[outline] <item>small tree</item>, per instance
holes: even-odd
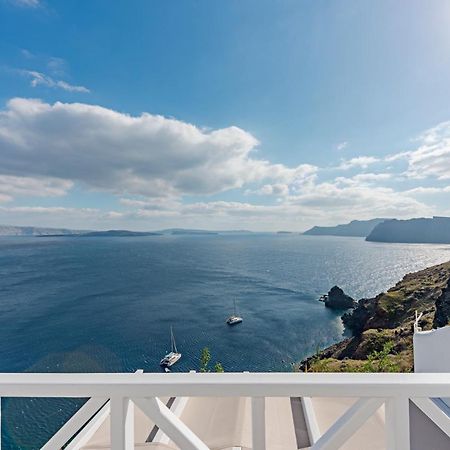
[[[204,347],[201,353],[200,362],[200,372],[209,372],[208,366],[211,359],[211,355],[208,347]]]
[[[203,349],[201,353],[200,360],[200,372],[205,373],[212,372],[209,368],[209,364],[211,360],[211,355],[210,351],[208,347],[203,348]],[[214,372],[219,373],[223,373],[224,369],[221,363],[220,362],[216,362],[214,366]]]
[[[363,366],[363,372],[399,372],[400,369],[396,363],[391,360],[390,356],[395,346],[393,341],[388,341],[383,344],[383,349],[379,351],[374,351],[368,355],[367,360]]]

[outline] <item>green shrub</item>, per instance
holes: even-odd
[[[211,355],[210,351],[208,347],[203,348],[203,349],[201,353],[200,360],[200,366],[199,371],[203,373],[207,373],[212,371],[209,368],[209,364],[211,360]],[[223,373],[224,369],[221,363],[220,362],[216,362],[214,366],[214,372],[219,373]]]

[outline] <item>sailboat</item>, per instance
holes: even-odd
[[[236,307],[236,301],[234,298],[234,312],[226,321],[227,324],[231,326],[234,325],[241,323],[244,320],[237,314]]]
[[[171,345],[171,351],[165,355],[163,359],[161,359],[160,364],[161,366],[166,367],[170,367],[174,364],[180,359],[182,355],[178,351],[176,345],[175,338],[173,332],[172,326],[170,327]]]

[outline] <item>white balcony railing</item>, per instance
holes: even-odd
[[[140,373],[128,374],[0,374],[0,397],[65,397],[90,398],[85,404],[42,449],[47,450],[60,449],[69,442],[67,450],[76,450],[83,447],[106,417],[110,417],[110,441],[112,450],[134,450],[134,404],[182,450],[208,450],[206,444],[183,423],[174,411],[160,401],[158,397],[250,397],[252,409],[251,418],[254,450],[266,450],[266,397],[302,397],[312,450],[328,450],[340,448],[383,404],[385,408],[386,450],[407,450],[411,449],[409,417],[410,401],[415,403],[443,432],[450,436],[450,419],[436,404],[432,399],[450,397],[450,375],[445,373],[387,374],[308,374],[286,373],[235,373],[213,374],[190,373],[154,374]],[[321,436],[313,415],[308,414],[308,400],[312,397],[355,397],[360,398]]]

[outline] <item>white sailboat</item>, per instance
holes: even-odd
[[[241,323],[244,320],[237,314],[236,305],[236,301],[234,298],[234,314],[229,317],[226,321],[227,324],[231,326],[234,325]]]
[[[178,351],[176,345],[175,338],[173,332],[172,326],[170,327],[171,343],[171,351],[165,355],[163,359],[160,361],[160,365],[164,367],[170,367],[174,364],[180,359],[182,355]]]

